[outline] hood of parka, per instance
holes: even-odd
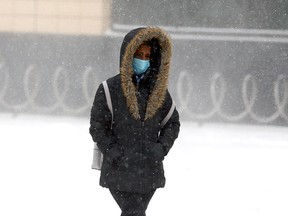
[[[157,39],[161,49],[160,48],[161,63],[158,70],[155,84],[151,94],[150,95],[148,100],[146,109],[145,120],[152,118],[158,109],[162,107],[165,99],[168,83],[169,72],[171,57],[172,50],[171,45],[171,40],[169,35],[165,31],[160,28],[156,27],[147,27],[145,28],[141,28],[135,29],[129,32],[125,37],[122,44],[120,54],[120,67],[121,83],[123,92],[126,99],[126,102],[130,112],[135,119],[140,119],[139,108],[136,95],[136,87],[133,82],[133,73],[132,63],[134,54],[137,49],[144,41],[148,41],[152,39]]]

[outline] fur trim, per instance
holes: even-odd
[[[120,69],[122,89],[126,98],[127,105],[131,113],[135,119],[140,119],[139,108],[136,95],[136,88],[132,81],[132,77],[133,73],[132,64],[133,56],[137,48],[145,41],[149,40],[153,38],[157,38],[161,47],[161,63],[154,88],[148,100],[145,117],[145,121],[146,120],[154,116],[157,110],[163,105],[165,98],[168,84],[169,72],[172,50],[171,45],[171,41],[170,37],[166,32],[161,29],[157,27],[146,27],[148,28],[141,29],[128,44],[124,53]]]

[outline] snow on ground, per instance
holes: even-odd
[[[214,215],[229,216],[288,216],[288,176],[287,172],[288,160],[288,128],[276,127],[205,124],[199,127],[196,123],[183,122],[180,135],[170,153],[164,161],[167,183],[165,188],[157,190],[148,208],[147,216],[163,215],[168,216],[210,216]],[[120,211],[108,191],[98,185],[99,177],[99,171],[91,170],[93,143],[88,131],[90,120],[86,119],[67,117],[55,117],[22,115],[0,114],[0,204],[0,215],[7,216],[27,215],[32,216],[74,216],[120,215]]]

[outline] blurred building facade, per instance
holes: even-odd
[[[140,25],[139,24],[185,27],[218,28],[256,29],[287,29],[288,23],[288,0],[176,0],[147,1],[139,0],[119,0],[113,2],[112,12],[113,22],[120,24]]]
[[[288,0],[243,0],[239,1],[235,0],[180,0],[178,1],[172,0],[159,1],[125,0],[41,0],[0,0],[0,31],[17,32],[52,33],[53,34],[77,34],[100,35],[111,28],[114,28],[112,24],[137,25],[153,25],[187,27],[216,28],[259,29],[287,29],[288,23]]]
[[[20,32],[56,34],[73,34],[100,35],[110,27],[110,18],[111,14],[110,9],[110,0],[0,0],[0,31],[11,32]]]

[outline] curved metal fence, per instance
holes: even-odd
[[[16,86],[23,93],[21,97],[21,102],[17,104],[10,102],[14,100],[5,98],[9,98],[8,91],[16,88],[11,86],[11,78],[7,69],[5,69],[5,65],[1,64],[0,67],[0,71],[3,77],[2,81],[0,81],[0,107],[1,107],[12,112],[24,112],[51,113],[60,112],[60,113],[81,115],[86,113],[91,107],[96,87],[98,84],[93,71],[92,67],[87,67],[81,74],[80,80],[76,80],[81,84],[81,98],[80,102],[74,101],[78,106],[72,106],[72,102],[69,106],[69,98],[71,102],[71,94],[69,96],[69,91],[73,90],[76,82],[69,77],[68,71],[63,67],[57,67],[55,71],[51,73],[49,79],[45,80],[41,79],[41,74],[37,71],[37,67],[34,65],[30,65],[24,72],[21,86]],[[51,101],[50,104],[41,102],[39,102],[39,98],[50,97]],[[40,94],[41,90],[43,90],[43,83],[49,83],[48,88],[46,86],[45,92]],[[89,90],[89,80],[94,83]]]
[[[227,88],[227,84],[224,76],[220,73],[215,73],[211,78],[209,82],[209,100],[211,101],[211,105],[206,112],[193,112],[190,105],[194,103],[190,96],[193,94],[193,81],[187,71],[182,71],[179,76],[176,87],[177,87],[178,106],[180,112],[194,119],[201,120],[205,120],[213,118],[215,115],[226,121],[233,122],[240,121],[248,117],[259,123],[270,123],[279,120],[284,120],[288,123],[288,77],[282,74],[277,76],[273,83],[272,90],[273,91],[272,98],[266,101],[267,104],[273,102],[274,112],[270,110],[270,113],[266,115],[260,115],[259,111],[255,110],[260,92],[258,87],[256,78],[250,74],[245,75],[243,80],[241,83],[239,98],[233,98],[233,101],[229,101],[232,103],[240,100],[242,105],[242,110],[238,113],[232,115],[224,111],[223,107],[225,103],[225,95],[229,94],[230,90]],[[183,83],[188,81],[188,79],[190,84],[183,92]]]
[[[239,92],[237,98],[233,97],[228,98],[231,91],[227,85],[227,81],[224,75],[218,72],[215,73],[207,80],[206,95],[197,97],[198,91],[194,90],[194,85],[198,81],[193,79],[188,71],[181,71],[178,76],[176,82],[170,83],[173,87],[175,91],[174,95],[177,102],[178,111],[187,119],[203,121],[207,121],[216,117],[221,120],[232,122],[242,121],[247,118],[257,123],[272,123],[279,120],[288,122],[287,99],[288,101],[288,76],[281,74],[276,76],[271,87],[271,98],[266,101],[271,107],[268,114],[259,114],[259,106],[265,106],[265,102],[259,100],[260,92],[257,80],[252,74],[246,74],[242,80],[239,80],[240,88],[234,90]],[[44,79],[38,70],[36,65],[30,65],[25,69],[19,86],[14,86],[8,70],[3,63],[0,66],[1,79],[0,80],[0,109],[12,112],[27,112],[48,113],[53,114],[57,113],[79,115],[87,115],[90,111],[96,89],[101,81],[96,76],[96,69],[91,67],[85,67],[84,71],[79,72],[78,79],[74,79],[69,76],[69,71],[61,66],[57,67],[53,72],[49,73],[49,77]],[[10,93],[16,90],[22,94],[16,94],[17,100],[14,100]],[[230,113],[226,110],[230,107]],[[199,110],[200,106],[204,109]]]

